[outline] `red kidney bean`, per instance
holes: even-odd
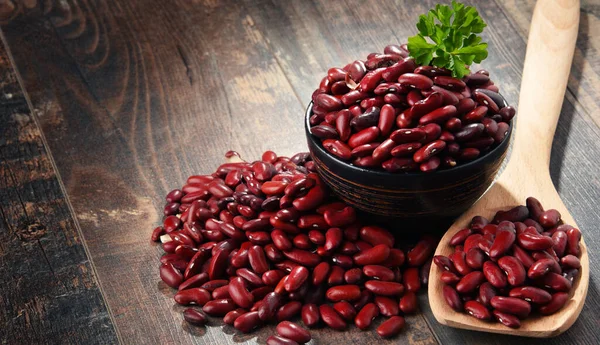
[[[382,315],[390,317],[393,316],[398,315],[400,310],[399,305],[396,300],[388,297],[380,296],[375,296],[374,302],[377,306],[381,314]]]
[[[449,258],[452,262],[454,267],[461,275],[465,275],[471,272],[472,270],[466,263],[466,254],[463,252],[459,251],[451,254]]]
[[[339,135],[335,128],[332,127],[328,125],[319,125],[315,126],[313,126],[310,130],[313,135],[321,139],[336,139],[340,136]]]
[[[484,254],[479,248],[472,248],[466,253],[465,260],[466,264],[473,269],[480,269],[483,267],[484,259],[485,259]]]
[[[448,285],[455,285],[459,282],[461,278],[457,275],[454,273],[447,271],[443,271],[440,277],[440,280],[444,283]]]
[[[289,321],[282,321],[276,326],[276,331],[279,335],[297,342],[301,344],[311,341],[311,337],[310,333],[301,327],[297,324]]]
[[[443,295],[447,303],[450,307],[456,311],[460,311],[459,312],[463,310],[463,303],[460,297],[455,289],[450,286],[444,284],[443,289]]]
[[[510,313],[506,313],[498,310],[493,310],[493,314],[496,319],[499,322],[510,328],[519,328],[521,324],[519,318],[516,316]]]
[[[364,330],[368,329],[373,321],[379,314],[379,310],[376,304],[372,303],[368,303],[360,310],[355,318],[355,324],[359,329]]]
[[[394,147],[390,152],[392,156],[397,157],[401,157],[412,156],[418,149],[422,147],[422,144],[418,143],[405,143],[407,144],[402,144]]]
[[[552,258],[543,258],[534,262],[528,270],[527,275],[529,278],[534,279],[540,278],[548,273],[548,272],[561,273],[560,267],[556,261]]]
[[[354,255],[353,259],[355,264],[363,266],[366,265],[372,265],[379,264],[385,261],[388,257],[390,253],[390,249],[386,244],[375,245],[374,247],[360,252]]]
[[[434,123],[443,124],[449,119],[456,115],[457,111],[456,107],[452,105],[449,105],[442,107],[428,113],[420,118],[419,122],[422,126],[430,123]]]
[[[578,230],[580,229],[572,228],[566,231],[568,241],[567,244],[567,253],[575,256],[578,257],[581,255],[580,245],[579,244],[581,237],[581,232]]]
[[[384,338],[390,338],[398,334],[404,327],[405,323],[405,319],[401,316],[393,316],[379,325],[377,329],[377,334]]]
[[[418,292],[421,287],[421,285],[419,273],[419,269],[414,267],[410,267],[412,268],[407,268],[404,272],[402,277],[402,281],[406,290],[407,291],[414,292]]]
[[[238,330],[244,333],[248,333],[260,326],[263,322],[258,315],[258,311],[252,311],[242,315],[235,319],[234,323],[234,327]]]
[[[458,293],[464,294],[469,293],[473,291],[478,288],[480,284],[484,282],[486,278],[482,272],[478,271],[474,271],[464,276],[458,283],[455,287]]]
[[[394,282],[379,281],[375,280],[370,280],[365,283],[365,288],[373,293],[377,295],[388,296],[398,296],[404,294],[404,287],[402,284]]]
[[[344,280],[349,284],[356,284],[362,281],[362,270],[359,268],[355,267],[348,270],[344,273]]]
[[[558,211],[554,209],[550,209],[543,212],[542,213],[537,220],[543,227],[547,228],[551,228],[557,225],[557,224],[561,219],[561,215]]]
[[[224,285],[226,286],[219,287],[213,290],[211,295],[213,299],[224,299],[232,297],[229,294],[228,285]]]
[[[384,229],[380,227],[376,226],[364,226],[360,228],[359,235],[360,239],[374,246],[381,244],[383,244],[389,247],[393,247],[395,241],[394,237],[391,233]]]
[[[309,276],[309,272],[307,268],[302,266],[297,266],[290,272],[289,277],[286,281],[284,286],[286,291],[290,292],[295,291],[307,280]]]
[[[196,326],[200,326],[205,325],[208,321],[206,315],[202,312],[198,310],[191,308],[187,308],[189,309],[184,310],[183,314],[185,321],[191,324]]]
[[[289,251],[283,252],[284,256],[293,261],[299,264],[306,266],[313,267],[320,263],[321,259],[319,255],[303,250],[297,249],[293,249]]]
[[[545,305],[540,307],[539,310],[540,314],[545,315],[551,315],[559,310],[565,305],[569,298],[569,294],[565,292],[557,292],[552,295],[550,302]]]
[[[319,310],[321,318],[326,325],[333,329],[340,331],[346,329],[347,325],[343,318],[338,314],[334,308],[326,304],[324,304],[319,306]]]
[[[173,264],[168,263],[160,265],[160,276],[163,281],[169,286],[174,288],[178,288],[178,287],[183,281],[183,276],[180,271],[175,268]]]
[[[186,290],[179,291],[174,297],[177,304],[184,305],[194,304],[202,306],[212,299],[210,292],[204,289],[195,287],[197,288],[190,288]]]
[[[502,142],[508,133],[509,125],[504,122],[500,122],[497,124],[498,128],[496,132],[493,136],[494,139],[496,144],[498,144]]]
[[[543,305],[549,303],[551,299],[551,295],[549,293],[542,289],[530,286],[523,286],[514,288],[509,291],[509,296],[522,299],[528,302]]]
[[[271,270],[266,272],[262,275],[261,279],[265,285],[270,286],[276,286],[282,278],[286,275],[284,271],[276,269],[277,270]]]
[[[497,264],[491,261],[486,261],[483,266],[483,273],[488,282],[493,286],[500,289],[506,287],[508,283],[507,278],[504,272],[499,268]]]
[[[493,286],[489,282],[485,282],[480,285],[478,293],[478,301],[488,308],[491,307],[491,299],[497,295],[497,293]],[[510,296],[513,297],[515,296]]]
[[[524,267],[528,269],[534,264],[534,260],[527,252],[517,245],[513,245],[512,249],[513,251],[513,255],[522,263]]]
[[[327,151],[343,160],[348,160],[352,157],[351,148],[347,145],[341,141],[332,139],[328,139],[323,141],[323,146]]]
[[[507,278],[508,283],[513,286],[517,286],[522,285],[527,277],[525,270],[521,262],[512,256],[504,256],[497,261],[498,265],[501,269],[505,271]]]
[[[356,315],[356,311],[353,305],[348,302],[344,300],[333,304],[333,307],[337,312],[340,315],[347,321],[352,322],[354,319]]]
[[[481,303],[476,301],[470,300],[472,301],[468,301],[464,304],[464,308],[467,313],[480,320],[487,321],[491,320],[491,314],[487,308]]]
[[[377,69],[367,72],[361,80],[358,87],[358,90],[364,92],[371,92],[375,89],[378,84],[382,79],[382,75],[386,68],[377,68]]]
[[[553,247],[554,243],[551,237],[539,235],[536,230],[535,233],[522,233],[517,236],[517,241],[519,245],[523,248],[527,250],[534,251],[539,251],[547,249]]]
[[[449,243],[451,246],[455,246],[464,243],[464,242],[468,236],[472,234],[472,233],[471,229],[467,228],[466,228],[459,231],[451,238]]]
[[[363,273],[368,277],[384,281],[392,281],[394,278],[394,274],[392,270],[384,266],[376,265],[365,265],[363,268]]]
[[[229,325],[233,325],[236,319],[240,316],[248,312],[246,310],[242,308],[238,308],[229,312],[225,315],[223,319],[224,323]]]
[[[427,134],[423,128],[415,128],[413,129],[399,129],[391,133],[390,138],[391,139],[398,144],[407,143],[412,143],[420,141],[425,139],[426,135]]]
[[[227,298],[225,299],[221,299],[208,301],[203,307],[202,310],[206,313],[213,316],[223,316],[233,310],[237,308],[233,300]]]
[[[314,327],[319,323],[320,319],[320,315],[319,310],[316,304],[306,304],[302,306],[301,315],[302,320],[305,325],[310,328]]]
[[[470,141],[479,137],[483,132],[485,128],[484,124],[478,123],[472,123],[464,126],[458,131],[454,133],[455,139],[458,142],[465,142]]]
[[[416,294],[413,292],[409,291],[404,294],[404,295],[400,300],[399,304],[399,308],[402,312],[406,314],[410,314],[415,313],[418,309],[418,302]],[[390,315],[385,315],[388,316]]]
[[[562,257],[565,253],[567,246],[568,238],[565,232],[560,231],[556,231],[551,237],[553,242],[553,248],[556,254],[560,257]]]
[[[558,292],[568,292],[572,286],[571,282],[561,275],[553,272],[549,272],[541,277],[538,282],[542,286],[551,289]]]
[[[565,256],[560,259],[560,263],[564,266],[562,267],[574,268],[578,269],[581,267],[581,263],[579,259],[575,256],[570,254]]]
[[[410,250],[407,254],[407,261],[410,266],[419,266],[423,265],[433,252],[437,244],[436,240],[430,237],[425,237],[417,243],[414,248]]]
[[[499,227],[496,234],[496,237],[490,249],[489,256],[492,258],[499,258],[510,249],[514,242],[516,238],[514,228],[508,227]]]
[[[361,291],[359,285],[341,285],[332,287],[327,290],[326,296],[330,301],[337,302],[343,300],[349,301],[353,301],[359,298]]]
[[[405,73],[398,78],[398,82],[402,85],[410,86],[410,87],[421,90],[428,90],[432,88],[433,84],[432,80],[426,76],[420,74],[410,73]]]
[[[531,311],[531,307],[529,303],[523,300],[512,297],[496,296],[491,299],[491,303],[492,307],[501,312],[508,313],[518,316],[520,318],[524,318],[528,316]]]
[[[258,309],[258,315],[261,320],[265,321],[273,319],[275,316],[276,312],[283,302],[283,298],[281,294],[276,292],[270,292],[263,298],[262,303]]]

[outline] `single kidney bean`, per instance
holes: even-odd
[[[334,308],[326,304],[324,304],[319,306],[319,310],[321,318],[326,325],[335,330],[341,331],[346,329],[347,325],[343,319],[337,312]]]
[[[382,79],[382,75],[386,68],[377,68],[377,69],[367,72],[360,82],[358,88],[359,91],[364,92],[372,92],[377,86]]]
[[[556,261],[552,258],[545,257],[547,258],[542,258],[534,262],[528,270],[527,275],[529,278],[534,279],[540,278],[547,274],[548,272],[561,273],[560,267]]]
[[[542,289],[530,286],[523,286],[514,288],[509,291],[509,296],[522,299],[528,302],[542,305],[549,303],[551,299],[551,295],[546,291]]]
[[[493,286],[489,282],[485,282],[480,285],[478,295],[478,301],[488,308],[491,307],[491,299],[497,295],[497,293]],[[513,297],[515,296],[510,296]]]
[[[506,287],[507,283],[507,278],[503,271],[499,268],[497,264],[491,261],[486,261],[483,266],[483,273],[485,277],[491,285],[497,288],[502,288]]]
[[[402,85],[410,86],[410,87],[421,90],[428,90],[432,88],[433,84],[432,80],[426,76],[420,74],[410,73],[405,73],[398,78],[398,82]]]
[[[410,250],[407,254],[407,261],[410,266],[419,266],[423,265],[433,252],[437,243],[435,239],[426,236],[416,244],[414,248]]]
[[[390,338],[398,334],[404,327],[405,323],[405,319],[401,316],[392,316],[387,320],[380,324],[380,325],[377,329],[377,334],[384,338]]]
[[[348,302],[344,300],[343,300],[333,304],[333,308],[338,312],[338,314],[342,316],[345,320],[350,322],[353,321],[356,315],[356,311],[353,305]]]
[[[521,323],[518,317],[510,313],[506,313],[498,310],[493,310],[493,314],[496,319],[499,322],[510,328],[519,328],[521,324]]]
[[[507,278],[508,283],[513,286],[517,286],[522,285],[527,277],[525,270],[521,262],[512,256],[504,256],[497,261],[498,265],[501,269],[505,271]]]
[[[396,300],[388,297],[380,296],[375,296],[374,302],[377,306],[381,314],[382,315],[390,317],[393,316],[398,315],[400,310],[399,305]]]
[[[365,283],[365,288],[373,293],[377,295],[388,296],[398,296],[404,294],[404,287],[402,284],[394,282],[387,282],[374,280],[370,280]]]
[[[561,215],[558,211],[554,209],[550,209],[543,212],[537,220],[543,227],[547,228],[551,228],[557,225],[558,223],[561,219]]]
[[[258,311],[252,311],[241,315],[235,319],[234,323],[234,327],[238,330],[244,333],[249,333],[254,329],[258,327],[264,322],[260,319],[258,315]]]
[[[516,238],[516,236],[514,228],[508,227],[499,227],[497,231],[496,237],[490,249],[489,256],[494,259],[494,258],[498,258],[505,254],[512,246]]]
[[[528,197],[526,200],[526,207],[528,208],[530,215],[530,217],[534,220],[538,221],[541,216],[544,212],[544,209],[540,202],[536,198],[532,197]]]
[[[270,292],[263,298],[261,306],[258,309],[258,315],[261,320],[265,321],[273,319],[275,316],[276,312],[283,302],[283,297],[280,293],[274,292]]]
[[[379,264],[385,261],[388,257],[390,253],[390,249],[386,244],[380,244],[368,249],[360,252],[354,255],[353,259],[355,264],[363,266],[366,265],[370,265]]]
[[[231,298],[231,296],[229,294],[229,287],[228,285],[224,285],[226,286],[219,287],[213,290],[212,293],[212,298],[215,299],[222,299]]]
[[[581,263],[579,259],[575,256],[570,254],[565,256],[560,259],[560,263],[565,267],[570,268],[574,268],[578,269],[581,267]]]
[[[205,283],[209,280],[208,274],[204,272],[205,273],[199,273],[190,277],[180,284],[178,288],[179,291],[185,290],[187,289],[199,287]]]
[[[202,310],[206,313],[213,316],[223,316],[233,310],[237,308],[233,300],[228,298],[220,299],[208,301],[208,302],[204,304]]]
[[[297,324],[289,321],[282,321],[276,326],[276,331],[279,335],[284,337],[295,341],[301,344],[311,341],[311,337],[310,333],[301,327]]]
[[[467,237],[472,234],[472,233],[471,229],[467,228],[466,228],[459,231],[451,238],[449,243],[451,246],[455,246],[461,244],[463,244]]]
[[[541,277],[538,282],[540,285],[558,292],[568,292],[572,286],[571,282],[561,275],[553,272],[549,272]]]
[[[443,270],[452,272],[456,272],[455,268],[453,263],[449,258],[442,255],[437,255],[433,257],[433,262],[439,267]]]
[[[360,228],[359,235],[360,239],[374,246],[381,244],[383,244],[389,247],[393,247],[395,241],[394,237],[391,233],[384,229],[380,227],[376,226],[364,226]]]
[[[561,231],[555,231],[557,232],[553,233],[551,237],[553,242],[553,248],[556,254],[560,257],[564,256],[567,246],[568,238],[565,232]]]
[[[534,259],[523,249],[517,245],[513,245],[512,249],[514,257],[518,259],[523,265],[524,267],[528,269],[533,265],[534,261]]]
[[[460,143],[470,141],[479,137],[483,132],[485,128],[484,124],[478,123],[472,123],[464,126],[458,131],[454,133],[455,140]]]
[[[451,254],[449,258],[451,260],[456,271],[462,275],[465,275],[471,272],[472,270],[466,263],[466,256],[465,252],[459,251],[455,251],[455,252]]]
[[[229,325],[233,325],[235,320],[240,316],[246,313],[248,311],[242,308],[238,308],[229,312],[225,315],[223,319],[224,323]]]
[[[350,269],[345,272],[344,276],[344,280],[349,284],[356,284],[361,282],[362,280],[362,271],[360,268],[356,267]]]
[[[500,122],[497,124],[498,128],[496,132],[493,136],[494,139],[496,144],[498,144],[502,142],[508,133],[509,125],[504,122]]]
[[[575,228],[572,228],[566,231],[568,240],[567,245],[567,253],[575,256],[578,257],[581,255],[581,252],[579,243],[581,238],[581,234],[580,230]]]
[[[340,136],[339,135],[335,128],[332,127],[328,125],[319,125],[315,126],[313,126],[310,130],[313,135],[321,139],[336,139]]]
[[[310,328],[314,327],[318,324],[320,320],[320,316],[319,309],[316,304],[306,304],[302,306],[301,315],[302,320],[305,325]]]
[[[175,268],[172,263],[167,263],[160,266],[160,278],[169,286],[174,288],[178,288],[181,283],[182,283],[184,278],[180,271]]]
[[[551,301],[545,305],[540,307],[539,310],[540,314],[545,315],[550,315],[556,312],[562,308],[566,303],[568,301],[569,297],[568,293],[564,292],[556,292],[551,297]]]
[[[392,270],[384,266],[378,265],[365,265],[363,268],[363,273],[368,277],[384,281],[393,281],[394,278],[394,274]]]
[[[333,266],[331,269],[327,278],[327,285],[332,286],[339,285],[343,284],[344,280],[344,276],[345,272],[343,268],[339,266]]]
[[[459,312],[463,310],[463,303],[458,293],[455,289],[450,286],[444,284],[443,289],[443,295],[447,303],[450,307],[456,311],[460,311]]]
[[[491,320],[491,314],[487,308],[481,303],[473,300],[469,301],[468,301],[464,304],[464,308],[467,313],[480,320],[486,321]]]
[[[419,273],[419,269],[415,267],[411,267],[406,269],[403,274],[402,279],[404,286],[405,287],[407,291],[414,292],[418,292],[421,287],[421,285]]]
[[[379,310],[376,304],[372,303],[368,303],[360,310],[355,318],[355,324],[360,330],[365,330],[369,328],[374,318],[376,318],[379,314]]]
[[[410,314],[415,313],[418,309],[418,302],[416,294],[413,292],[409,291],[405,293],[405,295],[400,299],[399,306],[400,310],[404,313],[406,314]],[[388,316],[390,315],[385,315]]]
[[[478,248],[472,248],[466,253],[465,260],[466,264],[473,269],[482,269],[485,257],[484,258],[484,253]]]
[[[286,281],[284,286],[286,291],[290,292],[295,291],[308,279],[309,275],[309,270],[305,267],[301,266],[297,266],[290,272],[289,277]]]
[[[457,275],[454,273],[447,271],[443,271],[440,277],[440,280],[444,283],[448,285],[455,285],[459,282],[461,278]]]
[[[337,302],[343,300],[350,301],[354,301],[360,297],[361,290],[358,285],[341,285],[332,287],[327,290],[326,296],[330,301]]]
[[[529,303],[523,300],[512,297],[496,296],[491,299],[491,303],[492,307],[500,311],[505,313],[509,313],[517,316],[520,318],[524,318],[528,316],[531,311],[531,307]]]
[[[379,127],[373,126],[364,129],[352,135],[351,136],[348,141],[348,145],[350,148],[354,148],[358,146],[370,143],[376,140],[380,134]]]
[[[191,308],[187,308],[189,309],[184,310],[183,314],[185,321],[191,324],[196,326],[200,326],[205,325],[208,321],[208,320],[205,314],[201,311]]]
[[[332,139],[328,139],[323,141],[323,146],[327,151],[343,160],[348,160],[352,157],[351,148],[347,145],[341,141]]]
[[[185,305],[194,304],[202,306],[212,299],[210,292],[204,289],[200,288],[189,288],[191,289],[182,290],[175,294],[174,298],[176,302],[181,305]]]
[[[458,293],[464,294],[472,292],[480,286],[480,284],[484,282],[486,277],[484,275],[481,271],[474,271],[464,276],[458,283],[455,287]]]
[[[536,233],[528,232],[521,233],[517,237],[517,241],[520,246],[525,249],[532,251],[539,251],[548,249],[553,247],[554,243],[551,237],[544,236],[537,233],[537,231],[533,231]]]

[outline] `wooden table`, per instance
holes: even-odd
[[[4,47],[0,56],[0,344],[113,344],[217,344],[264,341],[274,328],[243,336],[222,325],[199,328],[190,327],[182,320],[181,307],[173,305],[172,292],[158,277],[159,246],[149,241],[150,231],[160,222],[164,196],[167,191],[180,185],[189,174],[212,172],[228,149],[234,149],[250,160],[269,148],[285,156],[307,149],[302,126],[303,112],[314,88],[329,67],[342,65],[392,43],[400,43],[415,32],[415,17],[433,6],[435,1],[356,1],[178,0],[164,1],[0,0],[0,17]],[[314,330],[314,344],[379,344],[400,342],[414,344],[600,344],[600,294],[597,281],[600,265],[593,254],[599,252],[600,193],[600,1],[583,1],[579,36],[569,85],[555,139],[551,165],[552,178],[582,230],[591,254],[591,279],[587,302],[579,319],[567,333],[553,339],[536,340],[458,330],[439,325],[430,313],[425,295],[421,296],[422,314],[408,318],[408,327],[397,339],[384,342],[374,332]],[[483,64],[511,104],[516,104],[533,0],[494,0],[476,3],[489,28],[483,33],[490,46],[490,56]]]

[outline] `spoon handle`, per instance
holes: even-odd
[[[520,93],[515,140],[512,155],[513,165],[519,161],[530,167],[540,167],[547,175],[553,138],[562,105],[568,79],[576,42],[579,23],[580,9],[580,0],[542,0],[537,2],[531,23]]]

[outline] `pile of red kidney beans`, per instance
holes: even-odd
[[[365,61],[357,60],[341,68],[331,68],[312,95],[313,105],[310,119],[311,133],[322,140],[323,147],[330,153],[340,159],[364,168],[381,168],[390,172],[422,171],[427,172],[454,167],[483,155],[504,140],[515,112],[514,107],[508,106],[484,69],[460,79],[454,78],[449,70],[430,66],[418,66],[405,46],[390,45],[384,48],[384,54],[370,53]]]
[[[560,213],[554,209],[544,210],[540,202],[532,196],[526,199],[526,206],[517,206],[507,211],[498,212],[490,223],[486,218],[479,216],[473,218],[469,227],[458,232],[450,241],[455,250],[449,257],[435,256],[433,262],[443,270],[440,278],[444,284],[443,295],[449,306],[459,312],[465,312],[480,320],[489,321],[494,319],[508,327],[517,328],[521,325],[520,320],[536,312],[542,315],[550,315],[561,309],[569,299],[569,292],[581,266],[579,258],[581,254],[580,246],[581,232],[570,225],[562,224]]]
[[[260,161],[222,164],[212,175],[190,176],[184,186],[168,193],[163,225],[153,231],[152,240],[161,242],[165,255],[161,257],[160,277],[169,286],[178,290],[174,297],[176,304],[195,306],[184,311],[184,319],[194,325],[204,325],[208,320],[206,315],[222,317],[224,322],[243,332],[249,332],[267,323],[278,323],[276,333],[266,341],[270,345],[304,343],[311,339],[310,333],[303,327],[288,320],[299,316],[304,326],[310,328],[325,325],[336,330],[344,330],[352,323],[362,330],[367,330],[378,315],[386,319],[376,330],[381,337],[390,337],[398,334],[405,324],[403,315],[416,312],[418,308],[416,293],[427,282],[431,260],[437,241],[426,235],[411,248],[399,248],[393,235],[381,227],[359,223],[355,210],[334,197],[319,178],[308,153],[299,153],[288,159],[267,150]]]

